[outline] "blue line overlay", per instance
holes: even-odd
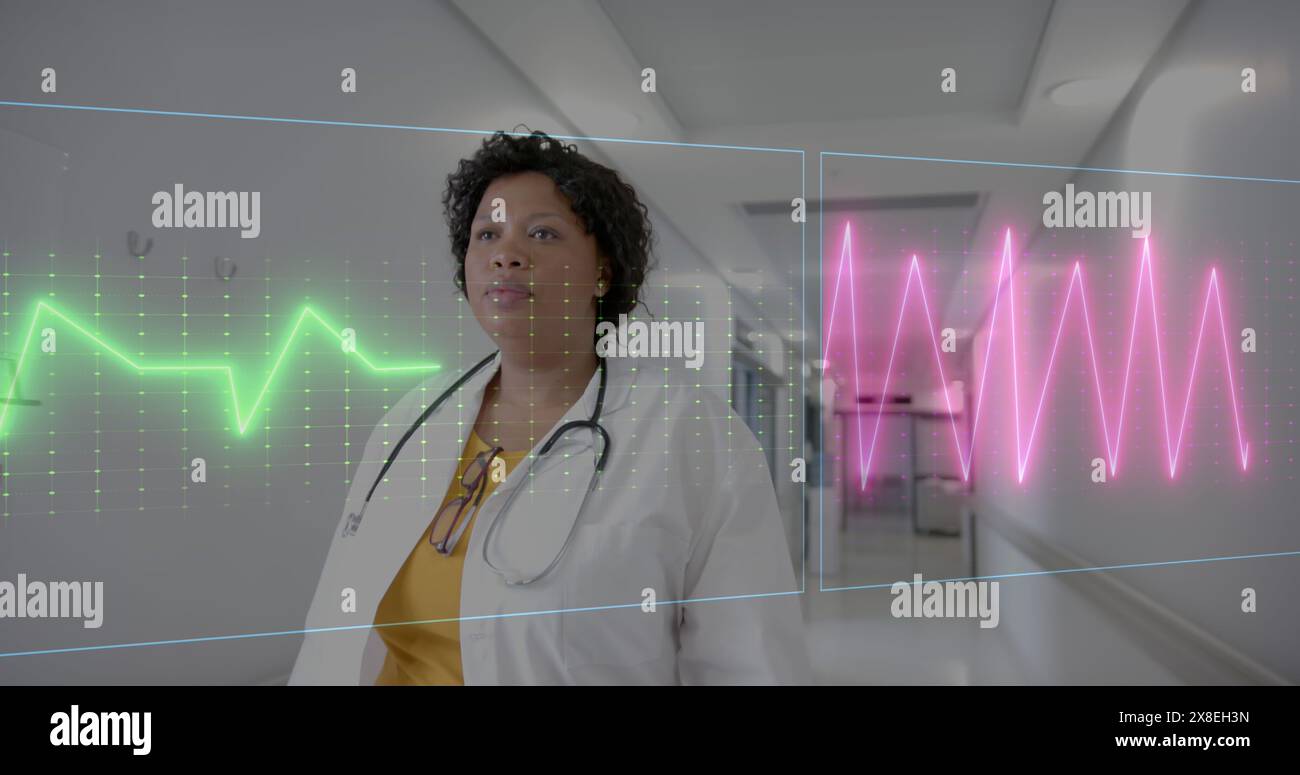
[[[820,156],[865,158],[892,160],[935,162],[940,163],[1005,167],[1118,173],[1213,180],[1259,182],[1300,185],[1300,179],[1293,179],[1205,174],[1201,173],[1113,168],[1054,164],[1009,162],[918,156],[841,152],[821,151]]]
[[[1300,551],[1289,551],[1165,561],[1136,563],[1055,570],[1032,571],[943,579],[926,579],[921,583],[938,582],[991,580],[1009,578],[1057,575],[1075,573],[1193,564],[1233,560],[1300,556]],[[823,588],[821,592],[889,588],[900,582],[883,583]],[[915,585],[914,581],[902,581],[908,585]]]
[[[153,646],[184,644],[366,629],[414,624],[456,621],[471,621],[632,608],[640,608],[642,602],[624,604],[484,615],[385,624],[381,625],[365,624],[186,638],[113,644],[0,653],[0,658],[82,652]],[[1065,569],[1052,571],[1035,571],[946,579],[935,579],[926,581],[968,581],[1075,573],[1202,563],[1232,560],[1300,556],[1300,550],[1291,551],[1228,556]],[[658,601],[656,605],[678,605],[732,600],[782,597],[806,594],[801,591],[782,592],[695,598],[673,601]],[[821,591],[838,591],[892,587],[896,582],[877,584],[828,588]],[[915,582],[903,581],[909,585]]]
[[[610,610],[642,607],[642,602],[624,604],[482,615],[379,624],[362,624],[292,630],[259,632],[113,644],[0,653],[0,658],[94,651],[152,646],[185,644],[291,635],[371,629],[406,625],[518,618],[545,615]],[[802,591],[779,592],[699,598],[676,601],[657,601],[656,605],[672,605],[802,595]]]
[[[182,638],[89,646],[8,652],[0,652],[0,658],[97,651],[152,646],[173,645],[257,638],[416,624],[496,619],[641,607],[642,602],[627,604],[485,615],[376,625],[368,624]],[[160,116],[217,119],[308,125],[392,129],[485,136],[496,134],[493,130],[433,127],[411,125],[295,118],[66,104],[58,104],[0,100],[0,106],[70,110]],[[799,154],[801,161],[801,189],[806,193],[806,176],[804,166],[806,153],[803,149],[711,144],[551,134],[554,139],[689,148]],[[658,601],[657,606],[797,595],[805,594],[806,584],[806,566],[805,562],[801,588],[795,591],[702,598],[677,601]],[[528,136],[527,132],[504,132],[513,136]],[[800,261],[806,263],[806,247]]]
[[[369,624],[246,633],[24,651],[0,652],[0,658],[57,654],[295,635],[425,623],[487,620],[641,607],[640,601],[626,604],[484,615],[379,625]],[[0,100],[0,106],[247,121],[308,125],[405,130],[483,136],[495,134],[492,130],[434,127],[414,125],[196,112]],[[819,156],[819,192],[824,192],[824,157],[830,156],[990,166],[1120,173],[1215,180],[1273,183],[1300,185],[1300,180],[1292,179],[1063,165],[879,154],[820,151]],[[1300,556],[1299,551],[1291,551],[1025,572],[931,580],[926,581],[971,581],[1192,564],[1234,560]],[[555,139],[688,148],[800,154],[804,158],[804,149],[790,148],[712,144],[590,136],[552,135]],[[796,591],[686,599],[678,601],[659,601],[656,605],[672,605],[801,595],[806,593],[806,561],[803,567],[801,589]],[[819,567],[820,592],[889,588],[898,582],[834,587],[824,587],[824,568]],[[824,215],[819,207],[819,254],[824,264]],[[819,521],[824,521],[823,504],[819,500]],[[506,132],[507,136],[527,136],[525,132]],[[800,263],[806,271],[806,246]],[[806,330],[806,297],[803,314]],[[819,294],[818,307],[824,303]],[[825,550],[819,544],[819,554]]]
[[[491,135],[496,133],[492,130],[433,127],[412,125],[245,115],[81,105],[40,103],[0,100],[0,106],[41,108],[163,116],[217,119],[329,126],[393,129],[472,135]],[[550,136],[561,140],[586,141],[708,149],[715,149],[800,154],[804,153],[803,149],[710,144],[586,136],[555,135]],[[504,132],[508,135],[529,136],[527,132]]]

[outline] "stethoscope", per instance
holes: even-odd
[[[524,477],[531,480],[536,463],[548,454],[558,441],[574,430],[587,429],[600,436],[603,442],[591,477],[576,516],[558,552],[548,565],[539,572],[531,575],[498,567],[489,557],[489,548],[492,538],[523,486],[515,486],[488,527],[482,543],[482,552],[484,563],[510,586],[530,585],[549,574],[558,563],[567,548],[592,492],[596,489],[612,446],[611,437],[600,423],[607,383],[606,363],[602,356],[599,361],[600,380],[594,410],[589,419],[568,421],[556,429],[531,460]],[[355,536],[366,508],[378,487],[408,441],[423,424],[440,409],[442,405],[476,374],[491,363],[499,353],[492,353],[469,370],[434,400],[408,429],[395,446],[370,487],[359,511],[349,514],[343,530],[343,537]]]

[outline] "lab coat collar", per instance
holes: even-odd
[[[602,418],[621,407],[627,402],[635,382],[636,372],[627,364],[628,359],[604,358],[607,371],[607,383]],[[471,378],[461,390],[469,391],[469,400],[464,402],[465,409],[470,410],[469,416],[477,417],[487,386],[501,368],[502,356],[498,349],[490,363]],[[559,423],[577,419],[589,419],[595,410],[600,382],[599,368],[592,376],[583,394],[564,416]]]

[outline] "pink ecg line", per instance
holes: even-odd
[[[1171,432],[1167,380],[1157,312],[1149,239],[1144,239],[1118,415],[1113,433],[1107,417],[1081,266],[1077,260],[1074,266],[1027,439],[1023,436],[1016,324],[1014,276],[1011,266],[1011,233],[1008,228],[1005,237],[989,325],[988,338],[973,415],[970,448],[964,451],[947,385],[939,343],[916,254],[911,259],[881,395],[888,394],[904,318],[914,279],[922,302],[963,477],[969,481],[975,434],[979,425],[1005,276],[1010,318],[1012,373],[1012,400],[1014,413],[1018,480],[1023,483],[1069,309],[1077,286],[1111,475],[1117,472],[1139,318],[1145,286],[1150,305],[1166,448],[1170,479],[1175,478],[1212,298],[1219,324],[1242,471],[1247,468],[1249,444],[1245,441],[1229,355],[1230,351],[1216,269],[1211,269],[1189,374],[1186,395],[1176,434]],[[827,329],[823,359],[829,365],[829,355],[841,286],[847,264],[851,313],[854,393],[861,396],[858,358],[856,300],[853,277],[851,229],[846,223],[839,266]],[[856,412],[860,488],[864,490],[874,457],[883,412],[879,412],[867,446],[863,444],[861,412]]]

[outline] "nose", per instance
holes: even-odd
[[[526,252],[517,246],[515,240],[503,235],[496,243],[495,248],[491,256],[490,262],[492,269],[530,269],[531,262]]]

